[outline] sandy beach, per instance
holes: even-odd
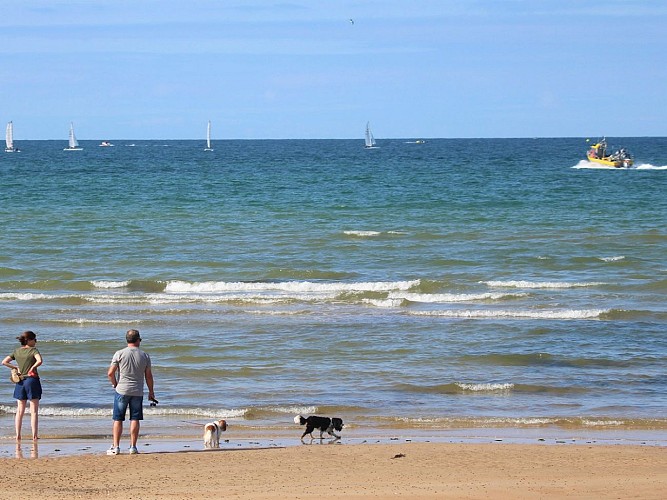
[[[496,443],[478,444],[422,443],[323,445],[322,444],[267,448],[148,452],[133,456],[127,455],[114,456],[83,454],[52,458],[22,459],[20,469],[15,458],[0,458],[0,474],[6,487],[0,492],[0,498],[34,497],[43,498],[238,498],[269,499],[292,498],[544,498],[632,498],[655,499],[667,497],[667,448],[659,446],[621,445],[553,445]]]

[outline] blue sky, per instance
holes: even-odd
[[[362,138],[366,122],[370,120],[376,138],[624,136],[667,136],[667,112],[667,3],[662,0],[338,0],[264,0],[23,0],[4,2],[0,22],[0,119],[14,120],[15,139],[66,139],[69,122],[74,121],[79,139],[196,139],[204,136],[207,119],[213,122],[213,139]]]

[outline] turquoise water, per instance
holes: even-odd
[[[530,426],[667,429],[667,307],[667,138],[608,138],[611,145],[625,146],[636,155],[636,169],[597,168],[585,160],[586,139],[433,139],[422,145],[399,139],[378,141],[379,149],[364,150],[362,140],[216,141],[213,152],[204,152],[204,141],[113,141],[117,146],[101,149],[95,141],[81,141],[83,152],[64,152],[65,141],[22,141],[22,153],[0,155],[0,351],[10,353],[21,330],[35,330],[43,357],[42,435],[108,434],[112,393],[105,370],[128,328],[138,328],[154,364],[158,408],[147,408],[150,422],[161,421],[166,434],[179,435],[182,422],[227,418],[234,426],[291,426],[294,413],[334,414],[369,427],[449,429],[456,427]],[[11,436],[14,404],[8,380],[0,394],[0,436]]]

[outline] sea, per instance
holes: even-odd
[[[41,438],[109,438],[113,392],[106,374],[113,352],[124,347],[125,331],[137,328],[152,359],[158,406],[146,406],[142,432],[154,437],[200,437],[202,423],[221,418],[228,420],[229,434],[277,431],[300,436],[295,414],[340,416],[354,435],[449,436],[511,429],[519,435],[637,432],[667,440],[667,137],[607,138],[610,147],[626,147],[636,157],[634,166],[625,170],[594,165],[585,159],[588,138],[449,139],[378,139],[376,149],[364,149],[363,140],[213,140],[213,151],[204,151],[204,140],[115,140],[112,147],[99,147],[100,141],[81,141],[82,151],[64,151],[65,141],[17,141],[21,152],[0,155],[0,355],[8,355],[19,345],[16,337],[25,330],[35,330],[44,363],[40,370],[44,392],[40,407]],[[15,404],[8,369],[0,382],[0,438],[13,439]]]

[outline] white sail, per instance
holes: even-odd
[[[6,132],[6,146],[5,151],[8,152],[12,152],[16,149],[14,149],[13,132],[13,122],[11,121],[7,123]]]
[[[71,148],[75,148],[79,146],[78,142],[76,138],[73,126],[73,123],[71,123],[69,134],[69,147]]]
[[[206,151],[213,151],[213,149],[211,147],[211,122],[209,119],[207,127],[207,139],[206,143],[207,143],[205,150]]]
[[[13,135],[13,122],[11,121],[7,123],[6,132],[6,145],[5,152],[12,153],[21,151],[16,146],[14,142]]]
[[[70,124],[69,136],[69,140],[68,147],[64,150],[76,151],[84,149],[80,147],[75,135],[73,124],[73,123]]]
[[[371,148],[375,147],[376,142],[370,128],[369,122],[367,122],[366,130],[365,135],[365,147],[367,148]]]

